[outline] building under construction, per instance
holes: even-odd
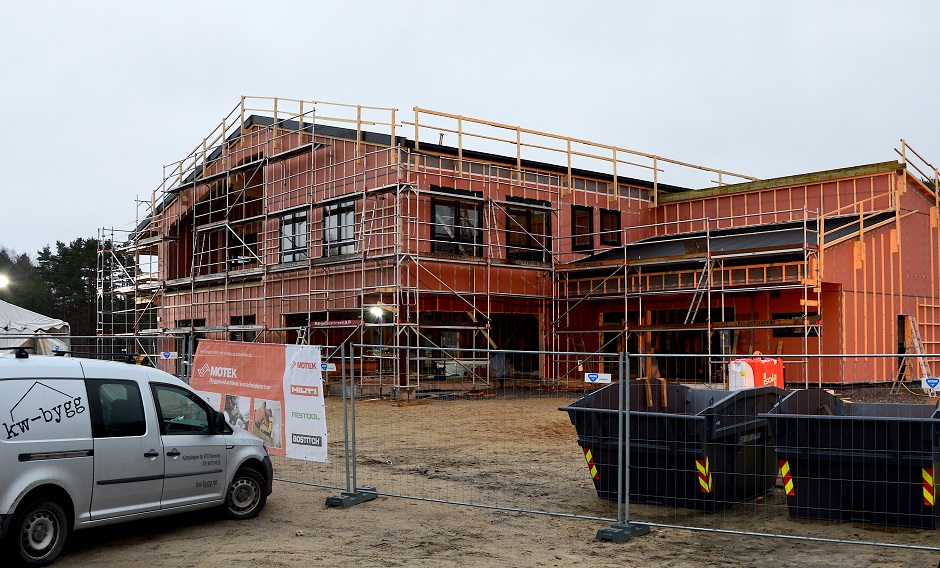
[[[902,141],[898,160],[765,180],[575,138],[418,108],[405,116],[397,110],[286,99],[245,98],[181,160],[165,167],[160,185],[139,201],[139,219],[131,226],[101,230],[98,335],[133,338],[145,345],[177,345],[184,362],[199,339],[373,346],[360,352],[359,378],[390,389],[466,379],[484,386],[509,379],[557,385],[590,357],[534,356],[518,352],[591,353],[698,353],[716,356],[689,362],[661,357],[660,374],[685,381],[720,381],[728,356],[758,352],[795,356],[830,354],[842,357],[787,360],[787,383],[879,382],[897,379],[904,360],[853,355],[934,351],[940,340],[940,235],[938,231],[938,171]],[[922,369],[903,379],[932,371],[924,357]]]

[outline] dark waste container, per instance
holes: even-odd
[[[631,502],[652,504],[714,512],[763,494],[773,488],[776,475],[776,463],[768,422],[757,414],[768,412],[782,397],[784,391],[775,387],[763,387],[733,391],[721,391],[674,384],[630,381],[630,461],[629,492]],[[618,447],[618,402],[619,384],[611,384],[559,410],[566,411],[578,434],[578,438],[599,497],[613,500],[617,499]]]
[[[793,391],[766,415],[776,436],[776,451],[790,517],[842,521],[856,521],[884,525],[933,529],[937,527],[937,508],[934,497],[936,485],[933,478],[937,468],[939,411],[936,405],[889,403],[848,403],[822,389]]]

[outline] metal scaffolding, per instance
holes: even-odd
[[[650,223],[651,211],[690,185],[666,185],[663,177],[676,171],[704,174],[719,187],[757,179],[623,148],[415,107],[413,122],[400,120],[396,109],[277,98],[243,97],[210,133],[182,159],[164,167],[163,181],[138,206],[138,219],[130,229],[101,229],[98,272],[98,333],[100,337],[163,338],[176,342],[182,376],[200,338],[337,345],[346,341],[377,346],[361,355],[360,379],[382,393],[406,391],[448,380],[470,390],[494,385],[493,354],[507,349],[582,353],[550,360],[540,356],[515,361],[514,375],[528,377],[540,384],[561,385],[590,362],[590,353],[631,345],[643,352],[655,334],[677,327],[707,333],[703,350],[712,353],[715,332],[724,340],[715,354],[729,354],[726,334],[746,329],[801,328],[804,354],[819,337],[820,272],[822,251],[832,245],[824,227],[827,216],[858,214],[859,205],[820,213],[803,208],[759,213],[751,224],[782,223],[803,235],[802,241],[767,253],[713,251],[726,228],[748,226],[747,216],[694,218]],[[738,293],[795,290],[801,294],[801,312],[785,322],[742,322],[725,318],[724,299]],[[663,241],[698,238],[705,247],[679,259],[629,258],[630,245],[656,239]],[[571,320],[579,305],[620,298],[622,318],[590,327]],[[686,303],[680,322],[652,322],[644,304],[666,296]],[[588,271],[591,255],[607,253],[615,258]],[[578,212],[601,210],[599,231]],[[140,349],[151,354],[159,351],[153,341]]]

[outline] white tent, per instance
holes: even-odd
[[[42,315],[0,300],[0,348],[6,348],[24,346],[33,346],[32,354],[48,354],[56,350],[68,350],[70,328],[67,322]]]

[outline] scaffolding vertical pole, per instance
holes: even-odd
[[[708,355],[708,364],[706,369],[707,383],[711,388],[712,384],[713,351],[712,346],[713,329],[712,312],[712,287],[713,263],[711,245],[710,227],[711,223],[710,219],[706,216],[705,220],[706,228],[706,264],[705,269],[706,287],[706,319],[707,323],[706,340]]]

